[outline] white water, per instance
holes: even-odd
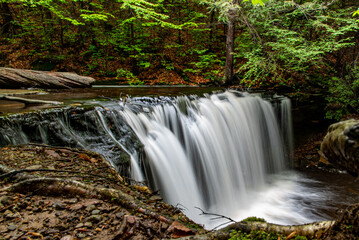
[[[234,93],[227,92],[217,95],[213,95],[191,102],[185,97],[178,98],[176,104],[156,105],[150,113],[135,113],[126,108],[122,113],[129,124],[144,145],[149,168],[144,169],[148,179],[152,179],[152,186],[155,190],[159,189],[164,200],[170,204],[183,206],[188,217],[210,228],[216,226],[224,220],[212,221],[206,216],[201,216],[197,207],[207,212],[220,214],[239,220],[249,216],[257,216],[280,223],[302,223],[310,220],[299,213],[292,213],[296,208],[289,203],[282,206],[284,202],[297,186],[294,179],[280,179],[281,175],[271,176],[284,171],[289,164],[286,159],[284,148],[290,149],[291,124],[287,122],[291,118],[287,111],[281,111],[281,122],[285,129],[285,137],[281,135],[275,113],[270,103],[258,97],[247,96],[238,98]],[[288,147],[283,147],[283,140],[287,142]],[[290,176],[295,178],[294,173]]]
[[[2,146],[9,144],[21,144],[41,141],[48,144],[54,144],[54,137],[61,143],[84,148],[101,153],[115,166],[122,166],[121,148],[131,155],[131,176],[140,181],[146,179],[155,190],[159,190],[166,201],[180,208],[192,219],[210,229],[227,221],[223,219],[212,220],[213,216],[207,215],[203,216],[196,206],[210,213],[222,214],[238,221],[250,216],[262,217],[271,222],[282,224],[297,224],[332,219],[338,207],[359,201],[356,191],[359,187],[351,178],[345,180],[345,175],[341,174],[334,175],[321,173],[316,175],[309,171],[305,175],[287,170],[291,163],[286,153],[290,152],[292,135],[289,100],[277,98],[274,111],[271,103],[257,97],[238,97],[234,94],[228,92],[191,101],[184,97],[180,97],[175,101],[165,100],[168,104],[152,107],[150,103],[142,104],[140,100],[132,99],[126,104],[117,101],[101,102],[104,108],[89,111],[80,117],[76,115],[59,114],[54,118],[52,114],[36,117],[29,124],[26,119],[6,122],[0,130],[0,139]],[[142,151],[135,152],[141,148],[121,116],[125,117],[143,143],[147,157],[144,161],[139,161],[143,155]]]

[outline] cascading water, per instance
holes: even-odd
[[[195,96],[172,99],[132,98],[125,102],[117,101],[97,102],[98,107],[87,109],[73,108],[18,115],[0,119],[0,146],[32,142],[84,148],[101,153],[123,174],[129,174],[138,181],[146,180],[154,190],[159,190],[165,201],[181,208],[188,217],[210,229],[222,224],[226,219],[211,220],[211,215],[201,215],[199,208],[209,213],[219,214],[238,220],[251,216],[264,217],[267,221],[282,224],[297,224],[330,219],[329,211],[334,213],[334,207],[324,208],[321,199],[336,199],[331,202],[343,201],[332,193],[333,183],[329,187],[324,183],[312,180],[296,172],[288,170],[291,165],[292,135],[290,108],[290,100],[285,98],[277,98],[265,100],[257,96],[235,92],[225,92],[200,98]],[[130,164],[131,172],[127,171]]]
[[[210,224],[197,213],[195,206],[208,212],[217,213],[232,217],[234,212],[247,206],[253,201],[254,193],[266,188],[269,174],[278,173],[286,169],[287,164],[282,139],[290,140],[287,136],[282,137],[273,108],[269,102],[257,97],[248,96],[238,97],[238,93],[226,92],[222,94],[213,95],[191,102],[187,97],[181,97],[173,104],[155,105],[150,113],[135,113],[126,108],[122,113],[127,121],[143,144],[147,157],[147,166],[144,170],[154,189],[159,189],[164,200],[174,205],[179,204],[188,208],[186,212],[192,219],[206,224]],[[287,122],[290,116],[283,109],[281,122],[289,129],[290,127]]]

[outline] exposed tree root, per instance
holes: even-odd
[[[96,198],[101,200],[110,201],[120,205],[125,208],[134,210],[162,222],[171,223],[173,220],[168,219],[148,209],[145,205],[138,201],[133,197],[116,189],[96,187],[73,180],[44,177],[36,177],[22,173],[14,175],[7,175],[10,180],[20,181],[0,190],[1,191],[7,191],[25,194],[30,192],[35,193],[38,195],[51,196],[68,196],[70,197],[77,196],[85,198]],[[0,172],[4,175],[15,171],[1,164],[0,164]]]

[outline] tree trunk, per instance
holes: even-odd
[[[71,88],[90,87],[95,80],[90,77],[81,76],[74,73],[64,72],[53,72],[39,71],[20,69],[6,68],[0,67],[0,88],[30,88],[30,87],[51,89],[55,88]]]
[[[226,56],[225,71],[225,75],[224,84],[227,84],[232,80],[233,76],[233,63],[234,39],[234,31],[235,27],[234,24],[234,20],[233,18],[229,18],[227,34],[226,47]]]
[[[4,2],[3,2],[1,3],[0,4],[0,15],[2,19],[1,31],[0,32],[2,35],[11,36],[15,34],[15,29],[13,23],[13,19],[12,14],[10,10],[10,8],[8,4]]]

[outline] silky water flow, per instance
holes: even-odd
[[[218,214],[238,220],[251,216],[262,217],[269,221],[284,224],[296,224],[311,221],[310,217],[300,211],[296,203],[291,201],[295,198],[300,187],[296,181],[299,176],[288,172],[291,165],[290,158],[292,147],[292,131],[289,99],[282,98],[278,104],[279,111],[275,112],[271,103],[257,96],[228,92],[216,94],[190,101],[187,97],[179,97],[175,102],[153,106],[148,112],[135,113],[127,108],[121,112],[144,146],[147,158],[145,164],[136,162],[136,157],[132,159],[137,173],[142,165],[143,174],[136,173],[133,177],[146,176],[154,190],[159,190],[165,201],[182,209],[187,216],[208,228],[213,228],[225,222],[226,218],[211,220],[214,216],[201,214],[202,210],[208,213]],[[144,179],[138,178],[139,182]]]
[[[227,221],[224,217],[213,220],[214,216],[201,214],[203,211],[228,217],[238,221],[250,216],[263,217],[269,222],[281,224],[301,224],[321,220],[328,220],[327,208],[318,213],[318,209],[323,208],[322,199],[330,200],[335,195],[331,192],[334,185],[328,185],[291,170],[293,152],[290,100],[282,97],[267,99],[245,93],[227,91],[223,93],[213,94],[203,97],[191,96],[187,97],[167,98],[157,104],[155,98],[130,98],[126,102],[116,101],[97,102],[99,106],[92,110],[67,111],[62,109],[26,115],[16,115],[11,118],[2,118],[0,122],[0,145],[5,146],[9,144],[22,144],[33,142],[84,148],[101,153],[122,173],[127,172],[127,164],[119,157],[124,151],[131,156],[130,177],[140,182],[146,181],[154,191],[158,191],[166,202],[178,207],[191,219],[209,229],[219,226]],[[341,198],[337,198],[331,202],[338,202]]]

